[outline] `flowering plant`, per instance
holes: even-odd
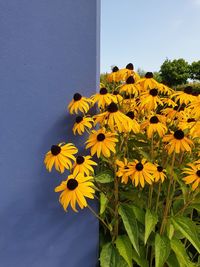
[[[46,154],[44,162],[48,171],[52,171],[53,165],[58,172],[62,173],[66,170],[71,171],[66,180],[56,187],[55,191],[60,193],[59,200],[65,211],[70,207],[77,213],[77,206],[81,209],[88,207],[100,221],[100,263],[101,267],[152,266],[161,267],[165,266],[174,267],[178,266],[185,267],[199,266],[200,241],[199,237],[200,229],[199,213],[200,209],[200,161],[199,157],[200,153],[200,95],[192,92],[192,88],[188,86],[182,91],[176,91],[156,81],[151,72],[147,72],[144,78],[140,78],[134,70],[133,64],[129,63],[126,68],[120,69],[114,67],[111,73],[106,76],[106,82],[100,85],[100,91],[89,98],[76,92],[68,107],[71,114],[77,114],[73,128],[73,133],[80,135],[87,132],[86,149],[84,155],[78,153],[78,149],[71,143],[62,143],[52,146],[50,151]],[[99,200],[100,206],[98,214],[88,203],[87,198]],[[90,115],[90,108],[95,105],[98,112],[94,115]]]

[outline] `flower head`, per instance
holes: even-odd
[[[200,164],[194,165],[196,164],[189,163],[187,168],[184,168],[183,173],[188,175],[182,180],[184,180],[186,184],[192,184],[192,190],[198,189],[196,188],[199,186],[200,182]]]
[[[80,110],[83,113],[87,113],[89,109],[92,102],[92,100],[88,98],[84,97],[79,93],[75,93],[73,97],[73,100],[69,103],[68,107],[70,114],[74,114],[75,112],[77,115]]]
[[[78,155],[76,158],[76,160],[73,167],[73,175],[76,176],[77,174],[82,173],[86,175],[87,176],[91,175],[90,174],[90,173],[94,173],[93,165],[94,167],[95,165],[96,167],[97,163],[93,161],[91,156],[84,156]]]
[[[76,202],[81,209],[88,206],[87,205],[86,197],[92,199],[94,199],[94,195],[95,191],[92,186],[94,186],[92,181],[93,177],[92,176],[88,176],[86,177],[81,173],[82,174],[78,174],[75,178],[73,175],[68,176],[67,180],[62,182],[60,185],[55,188],[55,192],[62,192],[60,195],[59,200],[65,211],[66,211],[69,205],[70,204],[72,208],[76,213],[77,211],[76,206]]]
[[[91,117],[81,116],[77,116],[75,120],[75,123],[73,127],[73,130],[74,136],[77,132],[80,136],[81,135],[85,132],[86,129],[91,129],[93,125],[92,125],[94,121],[93,120]]]

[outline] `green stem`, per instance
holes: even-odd
[[[156,202],[156,208],[155,209],[156,213],[157,213],[159,202],[160,195],[161,189],[161,182],[159,182],[159,186],[158,191]]]
[[[162,233],[164,232],[167,219],[168,213],[170,208],[171,202],[170,195],[171,185],[172,185],[174,180],[173,179],[173,170],[175,162],[175,151],[174,151],[172,159],[172,161],[170,173],[170,177],[167,193],[166,205],[165,206],[163,218],[161,225],[160,232],[160,234],[164,234]]]
[[[94,211],[92,207],[88,204],[87,206],[90,211],[92,212],[95,217],[99,219],[99,221],[101,221],[106,228],[110,231],[110,229],[109,225],[107,225],[105,221]]]

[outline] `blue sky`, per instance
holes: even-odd
[[[163,61],[167,58],[172,59],[179,58],[183,58],[190,62],[200,60],[200,0],[170,0],[166,1],[156,0],[101,0],[101,72],[109,72],[113,64],[123,68],[127,63],[132,62],[136,69],[141,68],[147,71],[158,71]]]

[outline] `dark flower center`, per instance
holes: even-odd
[[[156,116],[152,116],[150,119],[150,123],[155,124],[159,122],[158,117]]]
[[[77,93],[75,93],[73,97],[74,101],[78,101],[82,98],[81,94]]]
[[[105,139],[105,135],[102,133],[101,133],[97,135],[97,140],[101,142],[102,141]]]
[[[132,119],[134,119],[134,112],[132,111],[128,111],[130,112],[126,113],[126,117],[127,116]]]
[[[82,164],[85,160],[83,156],[77,156],[76,161],[76,162],[78,165]]]
[[[108,92],[106,88],[101,88],[100,90],[100,94],[103,95],[107,94],[107,92]]]
[[[200,171],[199,169],[196,173],[197,176],[200,177]]]
[[[194,96],[198,96],[199,94],[199,92],[193,92],[192,95]]]
[[[175,139],[180,140],[184,138],[184,132],[181,130],[176,130],[174,133],[174,135]]]
[[[155,88],[153,89],[151,89],[149,93],[151,94],[149,95],[156,96],[158,95],[158,90]]]
[[[112,68],[112,72],[116,72],[120,69],[116,66]]]
[[[115,90],[113,93],[113,95],[118,95],[119,93],[119,92]]]
[[[144,168],[142,163],[137,163],[136,166],[136,170],[138,171],[142,171],[143,169]]]
[[[61,152],[61,150],[60,146],[56,145],[52,145],[51,147],[51,151],[52,155],[56,156],[57,155]]]
[[[134,76],[129,76],[126,81],[127,84],[134,84],[135,82],[134,78],[132,77]]]
[[[196,120],[194,118],[190,118],[186,121],[189,122],[195,122]]]
[[[192,94],[193,88],[191,86],[187,86],[184,90],[184,93],[188,94]]]
[[[162,172],[163,171],[163,167],[162,166],[158,166],[157,169],[158,172]]]
[[[131,63],[130,63],[126,65],[126,69],[133,70],[134,68],[133,64]]]
[[[67,187],[69,190],[73,190],[77,188],[78,187],[78,183],[77,180],[73,179],[69,179],[67,183]]]
[[[145,78],[153,78],[153,73],[152,72],[148,72],[145,74]]]
[[[83,121],[83,117],[81,116],[77,116],[75,120],[76,122],[77,123],[81,123],[79,122]]]
[[[109,104],[107,108],[108,112],[113,113],[118,111],[117,103],[116,105],[113,101],[111,104]]]

